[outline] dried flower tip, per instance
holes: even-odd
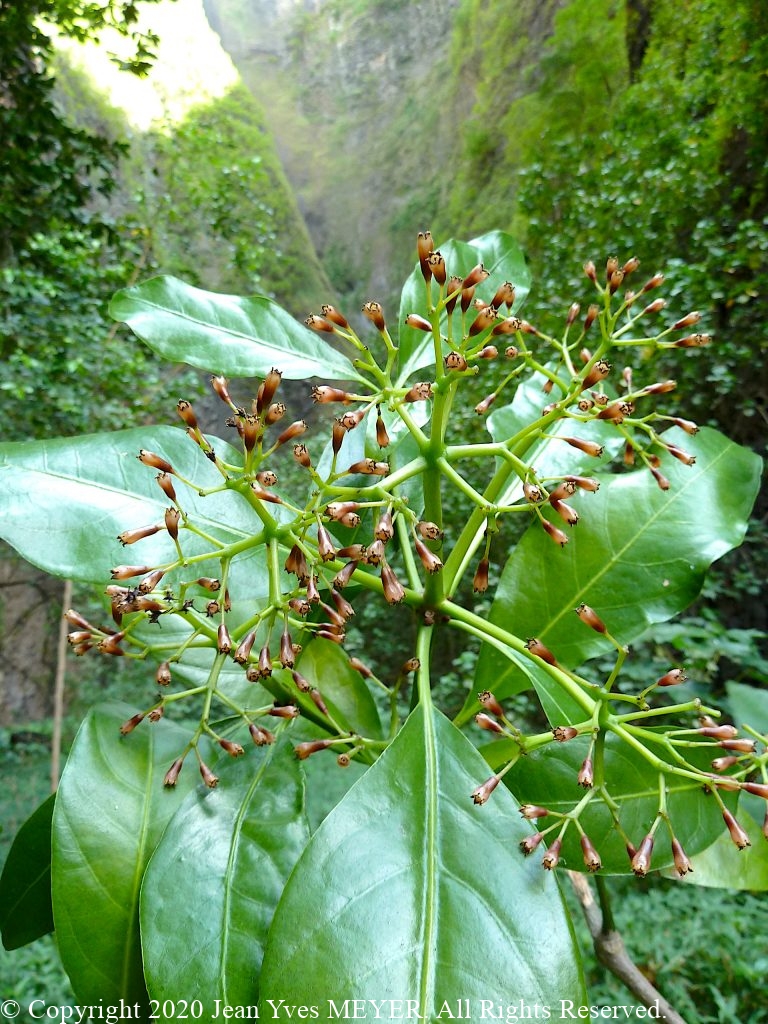
[[[421,401],[426,401],[432,398],[432,385],[428,382],[418,382],[412,386],[404,396],[403,401],[407,403]]]
[[[341,416],[338,422],[343,426],[346,431],[349,431],[356,428],[365,416],[367,409],[361,409],[354,412],[347,412]]]
[[[354,616],[355,612],[353,606],[343,597],[344,596],[332,587],[330,593],[336,609],[338,613],[345,621]]]
[[[73,608],[70,608],[64,612],[63,617],[69,624],[84,630],[92,631],[94,628],[88,620]]]
[[[563,547],[568,543],[568,538],[566,534],[548,520],[543,517],[540,521],[543,528],[550,538],[556,543]]]
[[[742,850],[751,845],[748,835],[744,829],[737,821],[728,809],[724,807],[722,814],[732,840],[737,847]]]
[[[267,411],[264,418],[265,425],[271,425],[279,421],[284,415],[286,411],[286,407],[282,402],[272,403]]]
[[[67,642],[72,646],[76,646],[88,642],[92,639],[92,630],[81,630],[67,633]]]
[[[548,816],[550,812],[548,809],[541,806],[529,804],[523,804],[518,808],[522,817],[527,820],[536,820]]]
[[[484,415],[496,400],[497,396],[497,392],[492,392],[478,403],[474,408],[475,413],[479,415]]]
[[[640,261],[637,257],[633,256],[626,261],[622,269],[624,274],[627,275],[632,273],[637,270],[640,265]]]
[[[405,590],[397,578],[394,572],[387,563],[383,563],[381,567],[381,578],[385,600],[390,604],[398,604],[405,598]]]
[[[329,320],[333,323],[343,328],[348,328],[349,326],[347,319],[331,304],[325,304],[321,306],[321,312],[325,318]]]
[[[544,837],[544,833],[538,832],[528,836],[519,843],[520,848],[524,855],[528,856],[536,849]]]
[[[237,407],[233,401],[228,390],[228,380],[223,376],[217,376],[213,375],[210,379],[211,386],[219,398],[234,411],[237,411]]]
[[[310,683],[302,674],[295,670],[293,670],[291,674],[294,682],[298,689],[303,693],[308,693],[312,688]]]
[[[595,442],[582,439],[570,436],[563,436],[562,439],[570,445],[593,457],[598,457],[602,456],[604,450],[603,446]]]
[[[505,280],[497,289],[490,304],[495,308],[498,309],[505,303],[509,309],[514,304],[515,298],[515,288],[511,282]]]
[[[377,522],[374,529],[374,536],[376,540],[386,543],[394,536],[394,531],[392,518],[390,510],[387,510],[382,513]]]
[[[569,308],[566,319],[566,326],[569,327],[574,323],[580,311],[580,304],[574,301]]]
[[[335,327],[331,322],[316,314],[312,313],[307,316],[304,321],[305,326],[310,329],[319,333],[335,333]]]
[[[296,756],[299,760],[304,760],[316,752],[326,749],[336,741],[330,738],[313,740],[300,743],[294,748]]]
[[[601,869],[601,859],[594,845],[586,834],[581,834],[581,846],[585,865],[588,872],[595,872]]]
[[[296,575],[301,580],[307,579],[309,575],[309,567],[304,553],[298,544],[294,544],[290,550],[284,564],[285,571]]]
[[[307,423],[303,420],[298,420],[290,424],[278,437],[275,443],[275,447],[281,446],[306,432],[307,428]]]
[[[418,671],[421,664],[420,659],[416,657],[411,657],[404,662],[400,670],[400,675],[403,676]]]
[[[678,417],[670,417],[670,421],[690,435],[696,435],[699,431],[699,427],[695,422]]]
[[[363,561],[365,556],[366,550],[364,545],[358,543],[339,548],[337,553],[338,557],[355,561]]]
[[[481,785],[474,790],[472,794],[472,800],[477,805],[481,805],[486,803],[492,793],[500,782],[499,776],[493,775]]]
[[[162,686],[166,686],[170,684],[172,679],[169,661],[163,661],[158,667],[155,674],[155,680],[158,685]]]
[[[543,867],[548,870],[553,870],[557,865],[559,861],[562,844],[562,840],[558,837],[550,846],[546,852],[542,862]]]
[[[605,624],[591,607],[583,603],[575,610],[578,616],[585,624],[598,633],[604,634],[608,631]]]
[[[674,330],[685,329],[698,323],[701,319],[701,313],[698,311],[693,311],[679,319],[673,324],[671,329]]]
[[[124,546],[130,545],[155,534],[160,531],[161,527],[156,524],[151,525],[131,530],[124,531],[117,536],[118,541]]]
[[[406,317],[404,322],[408,327],[428,333],[432,332],[432,326],[428,320],[416,313],[411,313]]]
[[[127,735],[133,731],[143,720],[146,716],[145,712],[137,713],[121,725],[120,732],[123,735]]]
[[[606,282],[610,281],[611,277],[619,268],[619,264],[618,259],[614,256],[610,256],[606,261]]]
[[[592,281],[596,283],[597,281],[597,277],[595,265],[592,260],[588,260],[588,261],[584,263],[583,268],[585,275]]]
[[[577,777],[577,781],[578,785],[584,788],[592,788],[594,784],[594,778],[593,763],[590,757],[586,757],[582,764]]]
[[[445,369],[449,371],[462,372],[468,370],[468,364],[466,359],[461,353],[455,352],[449,352],[444,358]]]
[[[558,742],[567,742],[577,737],[578,735],[578,730],[572,726],[557,726],[552,730],[553,738]]]
[[[486,710],[497,717],[501,718],[504,714],[503,709],[496,697],[491,691],[485,690],[478,693],[478,701]]]
[[[347,404],[351,401],[351,397],[349,393],[341,389],[335,387],[324,385],[312,386],[311,393],[313,401],[319,404],[337,403]]]
[[[693,867],[681,844],[677,838],[673,837],[671,841],[671,845],[675,869],[681,877],[693,871]]]
[[[171,788],[175,786],[178,780],[184,761],[184,757],[178,757],[173,763],[164,776],[163,785],[167,788]]]
[[[605,359],[599,359],[590,369],[582,381],[581,389],[582,391],[592,387],[607,377],[612,369],[611,365]]]
[[[666,307],[666,300],[662,298],[658,298],[654,300],[643,309],[641,315],[653,315],[658,313]]]
[[[325,509],[326,515],[333,521],[341,521],[349,512],[355,512],[360,507],[358,503],[354,501],[346,502],[332,502],[327,505]]]
[[[736,755],[730,755],[716,758],[711,763],[711,767],[717,772],[721,772],[725,771],[737,763],[741,759]]]
[[[526,640],[525,646],[528,651],[551,665],[556,665],[557,663],[555,658],[551,651],[535,637],[531,637]]]
[[[639,877],[645,877],[650,867],[654,843],[653,835],[647,834],[643,839],[639,847],[631,859],[631,868],[635,875]]]
[[[468,335],[473,337],[481,333],[493,324],[498,318],[498,313],[496,308],[492,306],[487,306],[481,309],[469,328]],[[466,365],[462,368],[466,369]]]
[[[504,732],[504,730],[495,719],[480,711],[475,717],[476,724],[482,729],[499,734]]]
[[[708,334],[692,334],[674,342],[672,347],[683,348],[691,348],[708,346],[711,342],[712,336]]]
[[[179,522],[181,518],[181,512],[177,509],[172,507],[165,510],[164,517],[165,528],[172,539],[175,540],[178,538],[179,526]]]
[[[610,294],[615,294],[615,293],[621,285],[624,279],[624,275],[623,271],[619,269],[614,271],[611,275],[608,282],[609,290]]]
[[[444,285],[446,281],[447,273],[446,263],[444,258],[439,250],[429,253],[427,260],[428,268],[440,286]]]
[[[175,490],[169,474],[167,473],[160,473],[156,478],[159,485],[169,499],[175,503],[177,499]]]
[[[213,789],[218,785],[219,779],[202,760],[199,763],[199,768],[202,779],[207,787]]]
[[[222,749],[230,756],[234,758],[242,756],[245,751],[241,744],[229,740],[225,738],[220,738],[218,741]]]
[[[661,285],[664,280],[664,275],[657,272],[646,282],[642,289],[643,293],[647,292],[656,288]]]
[[[696,457],[682,449],[672,444],[666,444],[665,446],[667,450],[671,455],[684,464],[690,466],[696,463]]]
[[[545,496],[540,486],[533,484],[528,481],[523,481],[523,492],[527,501],[532,504],[537,504],[542,502]]]
[[[211,618],[218,614],[221,609],[221,606],[218,600],[210,600],[206,605],[206,613],[207,617]]]
[[[336,550],[333,541],[329,532],[323,524],[318,522],[317,527],[317,536],[318,552],[322,561],[326,562],[336,557]]]
[[[384,331],[386,327],[381,304],[374,301],[370,301],[365,303],[362,309],[363,314],[370,320],[379,331]]]
[[[574,483],[577,488],[593,493],[599,490],[600,485],[599,481],[593,478],[572,475],[568,475],[564,480]]]
[[[587,312],[585,316],[583,328],[584,332],[587,332],[599,315],[600,310],[599,306],[595,304],[591,304],[588,308]]]
[[[473,591],[476,593],[485,593],[489,585],[489,559],[486,557],[482,557],[479,562],[473,578]]]
[[[483,264],[479,263],[468,273],[461,283],[462,290],[472,288],[483,281],[489,276],[489,272],[485,270]]]
[[[433,552],[418,538],[414,538],[414,545],[416,552],[426,571],[431,574],[437,573],[443,568],[443,564],[440,558]]]
[[[442,540],[444,536],[443,530],[435,523],[431,521],[419,521],[416,526],[418,532],[423,539],[435,541]]]

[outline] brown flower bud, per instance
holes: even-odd
[[[347,502],[331,502],[326,506],[325,511],[326,515],[333,521],[341,522],[350,513],[355,513],[359,507],[359,503],[352,501]],[[359,525],[359,516],[358,521],[357,525]]]
[[[369,301],[362,306],[362,311],[366,318],[370,320],[379,331],[384,331],[386,327],[381,304],[374,301]]]
[[[230,756],[234,758],[242,756],[245,751],[241,744],[229,740],[225,738],[220,738],[218,742],[222,749]]]
[[[748,792],[763,799],[768,800],[768,785],[764,783],[760,783],[748,781],[742,784],[743,789]]]
[[[428,258],[434,247],[433,238],[430,230],[418,232],[417,239],[417,252],[423,275],[428,282],[431,277],[431,271],[429,271],[427,264]]]
[[[385,600],[390,604],[398,604],[405,598],[405,591],[391,567],[385,562],[381,567],[381,578]]]
[[[346,471],[348,474],[356,474],[386,476],[389,472],[389,463],[385,461],[376,461],[372,459],[363,459],[352,464]]]
[[[123,735],[128,735],[141,723],[146,716],[145,712],[137,713],[121,725],[120,732]]]
[[[600,310],[599,306],[595,304],[591,304],[588,308],[585,318],[583,328],[585,332],[587,332],[599,315]]]
[[[386,544],[394,535],[394,531],[392,517],[389,509],[382,513],[377,522],[374,531],[374,537]]]
[[[578,616],[585,624],[598,633],[605,634],[608,628],[591,607],[585,604],[581,604],[575,611]]]
[[[484,415],[489,409],[495,401],[497,397],[497,392],[491,392],[473,408],[477,415]]]
[[[407,403],[422,401],[426,401],[432,398],[432,385],[428,382],[418,382],[412,386],[404,396],[403,401]]]
[[[735,726],[727,724],[721,724],[723,725],[701,726],[697,731],[700,735],[715,739],[729,739],[734,738],[738,735],[738,731]]]
[[[510,316],[501,321],[494,326],[492,332],[492,336],[507,335],[512,334],[522,330],[523,322],[518,318],[514,316]],[[505,353],[508,358],[515,358],[518,353],[517,349],[514,349],[514,356],[511,352],[511,348],[508,348]]]
[[[588,260],[588,261],[584,263],[583,268],[585,275],[592,281],[596,283],[597,277],[595,265],[592,260]]]
[[[336,549],[330,534],[326,528],[322,523],[318,522],[317,527],[317,536],[318,552],[322,561],[325,562],[331,560],[336,557]]]
[[[166,686],[170,684],[171,680],[171,676],[170,665],[168,661],[163,661],[158,667],[156,671],[155,678],[156,683],[161,686]]]
[[[503,729],[495,719],[480,711],[475,717],[475,721],[478,726],[484,730],[496,733],[504,733]]]
[[[487,690],[478,693],[478,701],[486,710],[497,717],[501,718],[504,714],[503,709],[499,702],[493,693]]]
[[[556,726],[552,731],[554,739],[558,742],[567,742],[577,737],[578,735],[578,730],[572,726]]]
[[[373,671],[359,659],[356,657],[350,657],[349,662],[350,666],[365,678],[369,678],[373,676]]]
[[[684,329],[698,323],[701,318],[701,313],[697,311],[693,311],[679,319],[673,324],[671,329],[674,330]]]
[[[290,634],[286,627],[281,635],[279,660],[283,668],[292,668],[295,660],[293,646]]]
[[[168,788],[171,788],[175,786],[178,780],[184,761],[184,757],[178,757],[173,763],[164,776],[163,785]]]
[[[213,789],[218,785],[219,779],[202,760],[199,763],[199,768],[202,779],[207,787]]]
[[[668,479],[655,467],[651,466],[650,470],[659,488],[664,491],[669,490],[670,484]]]
[[[695,333],[687,336],[672,343],[672,347],[683,348],[688,348],[703,347],[709,345],[712,340],[712,336],[708,334]]]
[[[417,537],[414,540],[414,546],[417,554],[427,572],[433,574],[439,571],[443,568],[443,564],[439,557],[434,553]]]
[[[336,741],[330,738],[307,741],[300,743],[294,748],[296,756],[299,760],[304,760],[316,752],[326,749]]]
[[[608,282],[609,290],[611,294],[615,294],[615,293],[621,285],[624,279],[624,273],[620,270],[615,270],[611,275]]]
[[[405,324],[414,329],[429,333],[432,331],[432,326],[428,320],[416,313],[410,313],[405,319]]]
[[[336,609],[338,613],[345,621],[354,616],[355,612],[353,606],[336,590],[332,586],[330,593]]]
[[[601,859],[596,849],[586,834],[581,834],[581,846],[585,865],[588,872],[595,872],[601,869]]]
[[[331,386],[324,385],[320,386],[313,386],[311,390],[311,395],[314,402],[320,404],[336,403],[349,404],[351,397],[349,393],[341,389]]]
[[[445,260],[439,250],[428,253],[427,263],[430,271],[440,286],[444,285],[447,277],[447,272]]]
[[[529,804],[522,804],[518,809],[522,817],[527,820],[536,820],[548,816],[550,812],[548,809],[541,806]]]
[[[684,671],[680,669],[672,669],[656,681],[656,685],[663,687],[667,687],[677,685],[685,682],[687,678]]]
[[[345,565],[336,575],[333,580],[333,587],[343,590],[349,582],[358,566],[357,560],[352,560]]]
[[[349,326],[347,319],[332,305],[328,304],[321,305],[321,312],[326,319],[343,328],[348,328]]]
[[[118,541],[124,546],[130,545],[140,540],[153,535],[160,531],[161,527],[156,524],[124,531],[117,536]]]
[[[483,281],[489,276],[489,272],[485,270],[483,264],[479,263],[468,273],[461,283],[462,289],[472,288]]]
[[[265,415],[264,419],[265,425],[271,425],[279,421],[284,415],[286,411],[286,406],[280,402],[271,404]]]
[[[551,665],[557,665],[555,657],[537,638],[533,637],[526,640],[525,646],[528,651]]]
[[[756,749],[755,741],[744,738],[724,739],[717,744],[724,749],[744,753],[754,753]]]
[[[495,307],[488,306],[481,309],[470,326],[468,332],[468,336],[473,337],[481,333],[492,325],[498,318],[498,313]],[[464,360],[464,365],[461,369],[466,369],[466,360]],[[448,367],[455,369],[460,367]],[[458,355],[453,353],[451,355]]]
[[[550,505],[561,517],[568,525],[573,526],[577,524],[579,520],[579,514],[574,508],[563,501],[550,497]]]
[[[632,273],[637,270],[640,265],[640,261],[637,257],[633,256],[626,261],[622,269],[624,274],[627,275]]]
[[[117,580],[128,579],[139,576],[151,571],[151,567],[147,566],[143,566],[117,565],[109,571],[112,579]]]
[[[473,802],[477,805],[485,804],[501,780],[498,775],[493,775],[481,785],[475,789],[471,795]]]
[[[632,870],[636,876],[641,877],[646,876],[650,867],[654,843],[653,835],[649,833],[643,839],[640,846],[631,858],[631,866]]]
[[[520,848],[524,855],[528,856],[536,849],[544,837],[544,833],[538,832],[528,836],[519,843]]]
[[[562,439],[570,445],[593,457],[600,457],[604,451],[603,446],[597,443],[570,436],[563,436]]]
[[[172,465],[165,459],[159,455],[151,451],[145,449],[141,449],[137,457],[141,463],[149,467],[157,469],[162,473],[173,474],[174,472]]]
[[[677,838],[673,837],[671,841],[671,845],[675,869],[681,877],[688,873],[693,871],[693,867],[682,846]]]
[[[736,755],[729,755],[714,759],[711,763],[711,767],[717,772],[722,772],[727,770],[739,761],[739,757]]]
[[[562,844],[562,839],[556,838],[546,852],[542,862],[543,867],[548,870],[553,870],[557,865],[559,861]]]
[[[592,387],[607,377],[611,370],[611,365],[605,359],[599,359],[590,369],[582,380],[581,390],[585,390]]]
[[[278,437],[275,443],[275,447],[280,446],[303,434],[307,429],[307,423],[303,420],[298,420],[290,424]]]
[[[566,534],[546,519],[542,518],[540,521],[543,528],[551,539],[562,547],[568,542],[568,538]]]
[[[591,788],[594,784],[594,778],[593,763],[591,758],[587,757],[582,764],[577,777],[577,781],[578,785],[584,788]]]
[[[489,584],[489,559],[486,557],[482,557],[479,562],[473,578],[473,591],[476,593],[483,593],[487,591]]]
[[[179,525],[181,514],[178,509],[172,507],[165,510],[164,517],[165,526],[168,533],[173,540],[178,539]]]
[[[329,321],[313,313],[307,316],[304,321],[305,326],[314,331],[320,333],[334,333],[335,329],[334,325]]]
[[[253,723],[249,723],[249,731],[252,739],[255,745],[259,746],[272,744],[274,741],[274,734],[268,730]]]
[[[381,448],[385,448],[389,446],[390,440],[384,421],[380,414],[377,415],[375,427],[377,444]]]
[[[309,452],[306,445],[302,443],[293,445],[293,456],[298,465],[304,468],[310,468],[312,464]]]
[[[569,327],[574,323],[580,311],[580,304],[574,301],[569,308],[566,319],[566,326]]]
[[[478,352],[477,357],[486,360],[492,360],[498,358],[498,350],[496,346],[492,345],[486,345]]]
[[[725,822],[732,840],[737,847],[742,850],[751,845],[749,838],[743,827],[739,824],[730,811],[727,808],[722,811],[723,818]]]
[[[218,626],[217,637],[217,648],[220,654],[227,654],[231,651],[232,643],[230,635],[227,626],[223,622]]]
[[[682,449],[672,444],[665,444],[666,449],[671,455],[684,464],[690,466],[696,463],[696,457]]]

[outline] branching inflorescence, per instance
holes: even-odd
[[[686,681],[678,666],[633,695],[616,687],[628,650],[599,612],[583,601],[573,610],[582,628],[599,636],[616,661],[605,678],[583,675],[535,636],[523,636],[470,608],[469,591],[484,595],[493,580],[500,520],[522,515],[551,542],[548,563],[552,574],[601,483],[586,467],[616,457],[621,471],[645,470],[662,492],[670,488],[667,465],[693,466],[696,457],[662,433],[673,425],[692,438],[698,426],[656,406],[676,385],[674,380],[640,382],[653,350],[697,348],[709,344],[694,311],[656,330],[665,301],[652,297],[664,279],[656,273],[634,291],[621,291],[637,274],[639,261],[610,258],[600,274],[591,261],[583,267],[595,297],[583,315],[577,302],[568,309],[560,336],[547,335],[517,314],[514,284],[490,280],[485,266],[451,266],[424,231],[417,250],[423,295],[394,338],[379,302],[366,302],[360,332],[330,304],[306,318],[306,327],[350,355],[359,379],[354,384],[320,383],[311,388],[314,402],[337,410],[328,439],[307,441],[307,422],[290,419],[280,397],[281,371],[266,373],[249,408],[238,406],[221,375],[211,380],[238,441],[233,448],[205,435],[189,400],[176,407],[190,438],[221,477],[213,488],[189,480],[161,453],[143,449],[138,454],[169,503],[161,520],[119,534],[126,548],[163,532],[169,537],[169,557],[158,564],[118,564],[107,589],[114,626],[94,626],[74,610],[67,612],[74,652],[160,658],[155,699],[122,726],[127,735],[146,718],[155,721],[181,701],[198,703],[199,723],[164,778],[174,787],[187,755],[194,753],[205,785],[214,788],[219,779],[204,759],[200,741],[207,737],[233,757],[243,756],[238,727],[258,746],[273,742],[269,721],[286,724],[303,714],[323,733],[294,747],[300,760],[329,748],[343,767],[355,758],[371,763],[399,730],[398,700],[412,678],[415,701],[431,702],[430,653],[437,631],[457,629],[494,647],[566,697],[578,713],[540,733],[523,735],[492,691],[484,690],[471,710],[458,716],[503,741],[488,758],[496,771],[470,795],[483,805],[504,777],[545,750],[582,743],[571,806],[565,809],[524,802],[519,811],[538,828],[520,845],[527,855],[543,844],[545,868],[557,866],[567,832],[577,835],[586,870],[599,870],[602,858],[586,829],[588,814],[600,803],[627,849],[634,873],[646,875],[659,827],[668,830],[674,866],[681,876],[693,869],[672,824],[667,797],[671,784],[707,791],[718,805],[734,844],[743,849],[750,841],[728,804],[739,789],[768,799],[765,736],[743,736],[697,699],[651,707],[650,698]],[[383,679],[351,652],[347,661],[390,708],[390,737],[367,736],[354,729],[302,670],[302,650],[322,641],[344,651],[356,597],[367,591],[391,604],[412,608],[418,630],[413,656]],[[639,757],[658,780],[657,809],[644,835],[628,836],[605,756],[619,745]],[[541,397],[540,407],[505,433],[498,420],[487,439],[469,444],[461,435],[467,424],[456,415],[468,378],[481,374],[494,384],[473,409],[482,418],[524,386]],[[243,538],[222,540],[188,510],[187,494],[227,496],[252,510],[254,528]],[[232,568],[248,558],[264,574],[263,596],[239,600]],[[443,501],[450,490],[459,491],[470,510],[462,523],[446,521]],[[279,477],[289,451],[305,484],[284,494]],[[237,668],[254,688],[233,690],[221,680]],[[191,684],[181,669],[186,659],[206,669]],[[640,370],[615,365],[631,351],[637,353]],[[159,623],[161,642],[146,625]],[[488,467],[480,485],[478,465]]]

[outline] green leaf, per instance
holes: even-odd
[[[169,501],[156,482],[157,471],[137,461],[138,450],[149,447],[147,429],[137,428],[123,431],[41,441],[0,444],[0,535],[31,563],[52,574],[83,581],[104,581],[113,565],[125,563],[155,565],[170,562],[176,557],[173,544],[165,531],[125,549],[116,538],[123,530],[161,522]],[[182,429],[160,425],[151,429],[151,448],[170,462],[177,471],[197,486],[190,489],[178,480],[174,485],[186,511],[194,518],[195,525],[225,544],[241,540],[259,531],[261,521],[242,497],[229,491],[201,497],[195,489],[221,485],[222,476]],[[266,574],[252,562],[241,567],[244,585],[266,587]],[[181,530],[180,537],[186,554],[210,550],[210,544]],[[237,453],[224,442],[212,439],[213,444],[226,460],[237,459]]]
[[[4,948],[11,951],[27,944],[53,931],[53,917],[51,903],[51,822],[55,799],[52,793],[23,824],[14,838],[0,877],[0,929]]]
[[[126,323],[143,342],[168,361],[191,365],[214,373],[242,377],[264,376],[274,366],[288,379],[303,379],[317,376],[329,381],[364,380],[348,359],[330,346],[324,338],[304,327],[273,301],[263,296],[244,298],[205,291],[168,276],[160,276],[116,293],[110,305],[110,314],[114,319]]]
[[[351,667],[348,656],[336,645],[330,641],[322,639],[313,639],[303,650],[296,667],[310,683],[319,690],[336,721],[363,736],[380,740],[382,734],[380,717],[371,693],[361,675]]]
[[[490,993],[513,993],[528,1003],[553,1004],[566,997],[580,1003],[583,993],[576,948],[556,880],[520,854],[516,843],[527,834],[510,794],[500,787],[486,806],[474,807],[470,795],[488,770],[475,748],[437,711],[419,706],[383,755],[321,824],[295,869],[276,912],[265,955],[261,983],[262,1016],[270,1010],[267,1000],[318,1005],[324,1017],[331,999],[338,1005],[346,999],[415,999],[425,1020],[433,1020],[445,1001],[488,999]]]
[[[146,722],[128,736],[120,738],[118,729],[135,711],[127,705],[111,704],[92,709],[78,732],[61,779],[53,817],[52,895],[59,953],[79,1001],[91,1003],[120,1000],[144,1002],[145,994],[139,934],[139,891],[144,870],[166,826],[187,793],[200,780],[192,765],[187,766],[174,790],[163,789],[163,775],[187,744],[187,732],[164,720],[154,724]]]
[[[141,895],[141,932],[148,990],[156,999],[199,1000],[212,1009],[217,998],[230,1005],[251,1005],[257,1000],[259,972],[267,933],[275,908],[289,874],[310,836],[303,808],[303,783],[299,764],[288,741],[280,740],[237,761],[221,765],[217,770],[221,780],[218,789],[189,793],[167,828],[146,870]]]
[[[569,813],[584,795],[577,783],[578,770],[588,752],[589,742],[586,737],[563,743],[553,743],[518,760],[504,778],[518,801],[545,807],[554,813]],[[639,753],[613,734],[606,736],[604,776],[608,793],[619,806],[618,815],[624,833],[636,847],[651,827],[659,807],[659,771]],[[706,849],[725,829],[718,803],[695,781],[667,774],[667,808],[672,825],[690,855]],[[631,869],[623,837],[616,829],[607,805],[597,797],[581,813],[579,821],[601,855],[604,874],[628,874]],[[564,840],[561,861],[563,867],[584,871],[578,831],[570,826]],[[657,832],[653,860],[654,869],[665,868],[673,862],[668,836],[663,826]],[[713,748],[703,743],[700,750],[688,748],[685,756],[697,767],[708,770]],[[493,767],[500,767],[492,743],[483,752]],[[723,798],[731,807],[735,806],[735,793],[723,793]],[[653,753],[663,758],[663,748],[654,743]],[[543,817],[537,823],[543,830],[551,821]],[[507,747],[501,750],[500,757],[508,757]]]
[[[476,296],[490,302],[499,285],[508,279],[516,288],[514,308],[518,311],[528,294],[530,286],[530,276],[522,251],[515,240],[505,232],[492,231],[469,242],[450,240],[440,245],[440,250],[446,261],[448,276],[454,275],[464,277],[479,262],[490,272],[490,277],[476,288]],[[427,316],[425,283],[418,262],[402,289],[399,314],[399,356],[397,384],[401,385],[419,369],[434,365],[434,344],[432,335],[406,326],[403,321],[411,312]],[[441,323],[444,332],[447,318],[444,314]],[[437,296],[437,285],[433,282],[433,297]]]
[[[583,518],[569,535],[570,541],[562,551],[554,545],[537,523],[532,524],[506,563],[490,614],[491,621],[499,625],[512,622],[518,637],[537,636],[563,664],[574,668],[587,659],[610,650],[609,642],[583,624],[573,611],[583,602],[594,608],[621,645],[637,639],[652,624],[664,621],[685,608],[698,595],[709,564],[742,541],[760,478],[760,458],[707,427],[696,438],[682,437],[677,429],[665,435],[671,442],[682,443],[698,458],[694,466],[684,466],[670,458],[663,468],[671,483],[669,491],[661,491],[644,471],[601,477],[600,492],[577,498]],[[514,664],[487,644],[481,650],[475,678],[476,689],[491,688],[499,698],[521,687]]]
[[[726,683],[728,702],[734,722],[739,726],[747,724],[760,733],[768,735],[768,691],[731,681]]]

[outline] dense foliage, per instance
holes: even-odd
[[[768,769],[765,701],[739,688],[728,695],[742,728],[721,722],[718,708],[690,693],[682,666],[623,678],[630,644],[654,624],[666,622],[695,599],[711,561],[741,542],[761,470],[755,454],[665,408],[677,382],[649,375],[647,348],[684,357],[711,342],[692,311],[663,326],[659,274],[625,294],[639,261],[585,263],[587,294],[552,335],[517,315],[530,284],[520,249],[501,231],[436,249],[429,232],[419,234],[417,263],[402,291],[397,331],[377,302],[366,303],[364,335],[331,305],[299,324],[267,297],[235,300],[163,276],[117,293],[110,309],[161,357],[213,370],[212,387],[228,412],[232,443],[207,432],[188,399],[176,404],[185,428],[157,427],[1,446],[1,533],[24,556],[53,573],[91,581],[109,572],[110,624],[95,623],[73,608],[66,613],[74,653],[155,663],[152,694],[132,705],[96,705],[81,727],[56,796],[43,803],[20,831],[0,881],[0,917],[5,945],[20,946],[55,927],[61,955],[79,1002],[175,1000],[209,1013],[219,1005],[308,1005],[330,1017],[345,999],[411,999],[425,1017],[443,1016],[459,997],[478,1007],[491,988],[557,1014],[566,1001],[588,1004],[567,909],[551,872],[559,868],[645,877],[654,867],[702,884],[765,889]],[[408,612],[415,630],[409,655],[373,671],[346,635],[360,593]],[[320,378],[314,402],[339,409],[328,438],[311,441],[301,418],[283,427],[282,379]],[[458,713],[434,668],[433,653],[451,633],[483,643]],[[317,817],[305,805],[303,765],[310,760],[360,772],[358,783]],[[487,436],[469,441],[455,413],[475,376],[492,388],[474,414],[486,418]],[[233,402],[225,374],[261,378],[250,408]],[[513,697],[524,692],[539,702],[546,725],[517,719]],[[512,518],[525,526],[511,552],[498,543],[500,523]],[[464,580],[493,603],[482,615],[460,583]],[[453,491],[464,494],[469,513],[451,518]],[[514,879],[515,901],[500,899],[499,878]],[[282,475],[283,459],[290,450],[299,475]],[[118,545],[141,553],[115,566]],[[536,941],[530,923],[546,921],[546,941]],[[483,971],[467,971],[467,949]],[[66,478],[65,500],[50,484]]]

